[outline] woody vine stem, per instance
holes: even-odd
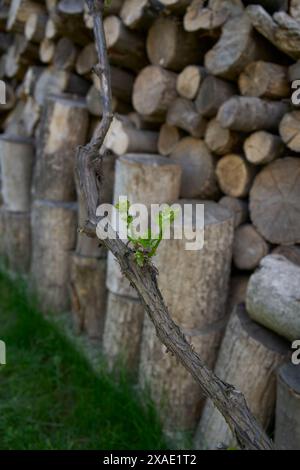
[[[180,328],[172,320],[157,283],[157,271],[151,263],[147,262],[140,266],[136,261],[134,251],[129,247],[117,236],[111,226],[105,227],[101,225],[101,221],[96,215],[96,210],[100,203],[99,196],[99,188],[101,191],[101,160],[105,150],[103,143],[113,118],[111,85],[110,74],[103,23],[103,10],[105,6],[104,0],[86,0],[90,12],[93,18],[95,40],[99,63],[94,69],[101,81],[103,109],[103,115],[94,137],[87,145],[78,148],[76,159],[76,173],[87,207],[88,219],[85,226],[82,230],[88,236],[96,237],[96,227],[98,223],[97,234],[106,248],[111,251],[118,261],[123,273],[138,293],[145,310],[154,324],[157,335],[169,352],[173,354],[192,375],[200,386],[204,395],[210,399],[222,414],[242,449],[261,450],[269,450],[273,448],[273,444],[250,411],[243,395],[231,385],[223,382],[209,369],[205,365],[186,339]]]

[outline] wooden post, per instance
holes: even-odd
[[[7,210],[15,212],[28,212],[30,209],[31,195],[31,185],[34,156],[32,141],[16,137],[11,137],[4,134],[0,138],[0,155],[2,179],[2,189],[3,201]]]
[[[5,256],[7,263],[8,270],[14,274],[21,275],[26,275],[29,271],[31,255],[31,237],[30,214],[29,212],[14,212],[6,210],[3,211],[4,223],[4,234],[0,235],[4,237],[4,242]]]
[[[62,201],[73,201],[75,196],[74,169],[74,154],[77,146],[84,144],[88,127],[88,115],[85,104],[82,100],[60,96],[50,98],[48,102],[43,114],[39,132],[37,155],[37,161],[34,176],[34,194],[35,198]]]
[[[31,286],[36,294],[39,301],[40,307],[43,311],[58,312],[67,311],[70,306],[69,288],[68,285],[70,277],[70,263],[71,251],[75,248],[76,232],[76,205],[73,203],[68,203],[44,201],[35,200],[32,207],[32,251],[31,274]]]
[[[292,245],[300,242],[300,221],[297,212],[297,207],[299,206],[300,196],[299,174],[300,162],[298,158],[287,157],[276,160],[265,167],[256,177],[250,192],[250,215],[253,223],[264,238],[271,243],[276,244],[281,244]]]
[[[242,305],[236,309],[230,320],[220,349],[218,358],[215,368],[215,372],[221,379],[230,383],[243,392],[253,413],[266,429],[274,413],[276,389],[276,368],[288,357],[288,345],[280,338],[251,321]],[[216,449],[221,446],[223,448],[236,447],[236,443],[223,417],[209,400],[205,405],[196,435],[194,444],[197,449]]]
[[[233,236],[233,216],[226,210],[214,202],[204,201],[204,222],[199,214],[189,218],[185,213],[184,228],[193,219],[193,228],[204,242],[203,248],[195,251],[186,250],[187,239],[184,233],[182,239],[163,240],[156,262],[160,273],[158,283],[173,319],[182,329],[196,351],[208,367],[213,367],[216,358],[221,335],[225,325],[225,310],[229,281]],[[165,431],[174,437],[178,433],[193,430],[199,418],[202,401],[200,389],[191,376],[176,360],[172,355],[167,353],[156,334],[155,330],[149,319],[145,317],[140,364],[140,386],[149,386],[151,396],[161,413]],[[178,202],[182,206],[188,203],[192,204],[194,212],[199,201],[186,200]],[[180,217],[174,221],[174,230],[181,221]],[[175,266],[179,266],[183,276],[179,276]]]
[[[300,381],[299,366],[289,364],[285,364],[279,369],[277,377],[277,395],[276,414],[275,437],[275,443],[277,449],[284,450],[300,450]]]
[[[103,350],[109,369],[112,370],[117,366],[125,367],[128,372],[132,374],[136,373],[138,368],[140,353],[140,348],[142,329],[144,318],[144,308],[139,300],[129,298],[117,295],[109,291],[108,297],[106,317],[103,338]]]
[[[219,194],[215,172],[215,159],[204,142],[202,140],[191,137],[185,137],[176,145],[170,156],[171,161],[181,165],[182,170],[182,174],[180,195],[184,198],[193,198],[197,197],[205,199],[206,198],[213,199]]]
[[[91,339],[102,340],[104,322],[106,307],[106,301],[107,293],[105,284],[106,274],[106,259],[99,259],[92,257],[83,256],[73,253],[71,257],[70,280],[70,286],[71,306],[75,327],[78,334],[84,330]]]
[[[300,271],[300,267],[279,255],[269,255],[261,261],[260,268],[251,276],[248,288],[246,303],[248,312],[252,319],[291,341],[296,340],[300,338],[300,308],[297,293],[299,289]]]

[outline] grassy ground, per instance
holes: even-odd
[[[103,449],[108,450],[143,449],[148,450],[165,448],[161,430],[151,406],[142,407],[128,381],[124,378],[117,384],[104,372],[99,378],[94,375],[86,361],[61,334],[30,306],[21,290],[0,272],[0,339],[6,341],[7,353],[7,365],[0,367],[0,449]]]

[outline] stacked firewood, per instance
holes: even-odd
[[[300,0],[271,0],[252,1],[232,0],[111,0],[105,10],[104,25],[111,68],[114,119],[105,142],[108,151],[102,163],[101,201],[109,203],[126,194],[132,203],[154,204],[204,201],[204,245],[201,251],[185,251],[186,240],[163,241],[155,261],[160,272],[159,283],[171,313],[204,361],[225,381],[231,382],[244,392],[251,408],[266,428],[270,425],[275,409],[276,369],[287,360],[290,340],[300,339],[300,314],[297,290],[300,278],[300,113],[290,100],[292,82],[300,77]],[[71,309],[77,333],[86,332],[90,338],[102,341],[104,353],[111,368],[121,361],[132,371],[138,371],[140,387],[149,386],[151,395],[160,410],[166,431],[170,434],[195,430],[201,416],[195,439],[195,446],[214,448],[219,445],[233,445],[230,432],[218,411],[203,400],[200,390],[189,375],[161,345],[150,321],[146,318],[135,291],[124,278],[112,255],[106,253],[97,240],[88,238],[79,231],[86,219],[86,211],[74,173],[75,149],[86,142],[96,132],[102,109],[100,81],[94,70],[97,58],[93,37],[93,20],[83,0],[3,0],[0,9],[0,79],[6,83],[6,105],[0,105],[2,205],[0,212],[0,252],[6,255],[10,271],[26,273],[44,309],[55,312]],[[300,447],[300,368],[284,366],[279,371],[276,439],[279,447]],[[236,305],[246,301],[246,308]],[[287,392],[292,389],[293,400]]]

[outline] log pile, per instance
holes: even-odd
[[[111,68],[114,120],[105,143],[108,152],[103,162],[104,185],[100,194],[102,202],[116,201],[119,195],[127,194],[130,201],[146,204],[204,200],[217,234],[208,235],[208,247],[191,255],[172,243],[161,249],[156,261],[159,267],[161,287],[171,311],[194,345],[223,378],[235,382],[248,396],[253,409],[267,426],[274,410],[275,370],[282,357],[259,330],[264,327],[289,340],[300,339],[298,298],[296,292],[300,261],[300,159],[300,113],[290,100],[293,80],[300,79],[300,3],[296,0],[257,1],[227,0],[111,0],[105,11],[104,25]],[[75,147],[85,143],[96,130],[102,111],[99,79],[94,70],[97,59],[92,33],[93,21],[83,0],[3,0],[0,4],[0,79],[5,83],[6,99],[0,106],[0,204],[0,256],[5,256],[9,270],[19,274],[27,273],[44,309],[54,311],[71,310],[76,332],[101,343],[111,369],[120,359],[130,370],[138,372],[141,387],[149,380],[151,393],[158,408],[166,390],[165,412],[161,412],[166,430],[192,431],[195,427],[205,406],[195,441],[198,446],[214,447],[232,442],[227,429],[208,404],[204,404],[189,378],[161,348],[132,287],[127,284],[113,258],[95,241],[79,233],[87,216],[79,187],[74,175]],[[298,411],[299,405],[286,396],[290,381],[299,383],[288,374],[280,371],[277,439],[280,446],[287,447],[282,431],[286,424],[295,427],[293,411],[282,413],[283,400]],[[249,364],[263,357],[255,376],[246,386],[238,355],[243,343],[249,353]],[[245,300],[247,312],[233,313],[234,307]],[[220,247],[212,240],[221,235],[224,255],[216,254]],[[228,317],[230,318],[218,357],[219,345]],[[230,350],[229,335],[236,336],[235,349]],[[222,213],[230,214],[227,222],[217,223]],[[274,373],[265,377],[262,371],[266,365]],[[228,363],[236,360],[237,366],[232,373]],[[200,267],[207,266],[207,279]],[[212,258],[215,271],[208,270]]]

